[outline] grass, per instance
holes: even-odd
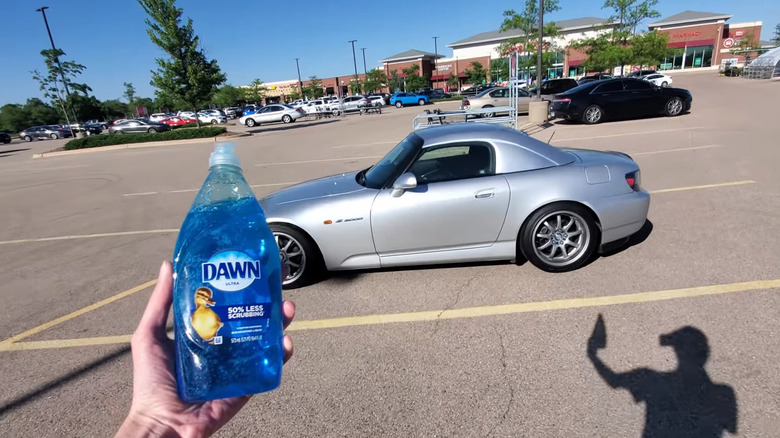
[[[180,129],[158,133],[113,134],[105,134],[90,136],[83,138],[70,140],[64,147],[65,150],[70,150],[108,146],[113,145],[159,141],[178,140],[215,137],[227,131],[226,127],[204,127],[202,128],[194,128]]]

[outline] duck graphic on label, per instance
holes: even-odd
[[[196,308],[191,317],[191,323],[193,328],[204,341],[209,341],[210,344],[214,344],[213,340],[216,336],[220,328],[224,325],[218,314],[208,306],[213,306],[217,303],[212,299],[212,290],[206,287],[201,287],[196,290],[194,297]]]

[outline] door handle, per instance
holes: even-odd
[[[487,198],[491,198],[495,196],[495,190],[493,189],[484,189],[486,190],[481,190],[475,193],[475,198],[480,199]]]

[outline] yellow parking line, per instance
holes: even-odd
[[[19,334],[6,339],[0,342],[0,351],[20,340],[36,334],[55,326],[68,321],[123,298],[148,288],[156,284],[157,280],[155,279],[100,301],[43,324]]]
[[[732,293],[780,288],[780,279],[774,279],[678,289],[584,298],[564,299],[547,301],[454,309],[390,314],[380,314],[294,322],[287,330],[292,331],[326,329],[395,323],[423,322],[441,320],[469,318],[568,309],[640,303]],[[8,344],[0,344],[0,351],[49,349],[101,345],[124,344],[129,342],[131,335],[27,342]]]
[[[649,191],[649,193],[654,194],[666,193],[684,191],[704,189],[722,187],[742,185],[756,183],[756,181],[750,180],[743,180],[741,181],[737,181],[722,183],[703,185],[692,186],[672,188],[667,189],[653,190]]]
[[[177,233],[180,229],[155,229],[153,230],[145,230],[120,232],[100,233],[93,234],[75,235],[59,236],[40,238],[23,239],[7,241],[0,241],[0,245],[40,242],[81,239],[104,237],[112,237],[133,235],[152,234]]]

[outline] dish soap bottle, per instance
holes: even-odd
[[[244,177],[232,145],[219,144],[210,156],[210,170],[181,227],[174,252],[174,317],[177,375],[179,396],[185,402],[196,402],[259,393],[277,388],[281,381],[283,356],[281,263],[277,245],[260,206]]]

